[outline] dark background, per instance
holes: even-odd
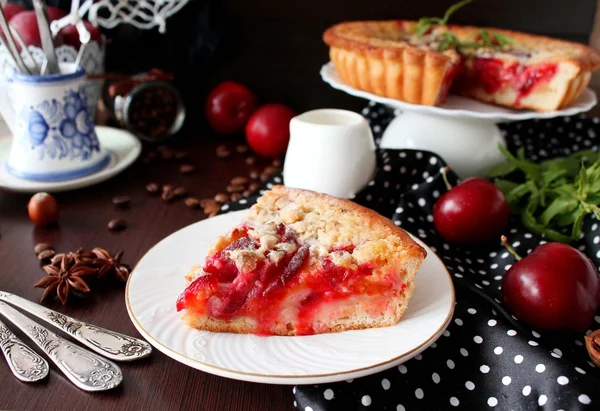
[[[376,19],[417,19],[422,16],[441,15],[455,0],[406,1],[394,0],[309,0],[295,1],[273,0],[191,0],[180,12],[167,20],[167,33],[163,35],[156,30],[141,31],[131,26],[124,25],[105,32],[112,40],[108,50],[107,70],[134,73],[156,67],[175,72],[178,84],[184,95],[190,112],[189,122],[203,119],[203,115],[194,115],[195,110],[201,111],[207,92],[221,80],[234,79],[246,84],[257,92],[262,101],[276,101],[288,104],[300,111],[317,108],[340,107],[357,110],[364,104],[362,100],[345,95],[322,82],[319,75],[319,68],[328,61],[328,50],[321,38],[323,31],[334,23],[347,20]],[[597,0],[476,0],[455,14],[453,21],[459,24],[486,25],[535,33],[587,43],[592,29]],[[70,0],[48,0],[48,4],[69,9]],[[18,0],[26,5],[30,0]]]

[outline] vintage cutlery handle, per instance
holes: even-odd
[[[26,382],[34,382],[43,379],[48,375],[49,369],[49,365],[45,360],[13,334],[1,321],[0,323],[0,348],[4,355],[13,374],[20,380]]]
[[[46,4],[41,0],[33,0],[33,4],[36,17],[43,51],[44,51],[47,63],[48,74],[56,74],[60,72],[55,50],[53,37],[51,33]]]
[[[148,356],[152,351],[151,345],[142,340],[112,331],[80,321],[37,304],[13,294],[0,292],[0,300],[9,302],[48,323],[58,328],[72,336],[72,337],[92,350],[106,357],[116,361],[131,361]]]
[[[0,313],[18,327],[40,347],[64,374],[78,387],[87,391],[101,391],[111,389],[119,385],[123,378],[120,368],[115,364],[62,338],[36,323],[7,304],[0,302]]]
[[[18,50],[11,30],[2,8],[0,6],[0,27],[2,31],[4,37],[0,36],[0,39],[6,40],[7,49],[17,67],[21,73],[32,74],[28,68],[24,63],[22,59],[21,55]]]

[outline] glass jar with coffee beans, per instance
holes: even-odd
[[[104,99],[106,105],[110,108],[115,119],[122,127],[126,128],[143,140],[151,142],[155,142],[164,140],[178,132],[182,126],[185,119],[185,106],[178,90],[169,82],[172,76],[159,70],[153,69],[146,73],[109,82],[105,87]]]

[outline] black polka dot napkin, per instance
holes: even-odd
[[[553,335],[539,332],[519,322],[506,311],[500,301],[500,286],[504,273],[515,261],[500,243],[479,249],[451,245],[438,235],[433,224],[432,209],[436,200],[446,189],[440,171],[446,165],[443,159],[432,153],[412,150],[379,150],[378,155],[378,171],[375,179],[357,195],[354,201],[377,211],[424,241],[441,257],[453,277],[457,300],[452,322],[439,340],[421,354],[397,367],[366,377],[329,384],[301,386],[294,387],[294,406],[302,411],[357,410],[444,410],[455,409],[478,410],[496,409],[501,410],[600,410],[600,372],[591,361],[584,347],[584,334],[568,334]],[[539,121],[535,120],[505,124],[501,127],[509,149],[514,152],[523,146],[528,159],[537,160],[566,155],[582,149],[599,149],[600,119],[576,116]],[[518,219],[511,219],[507,235],[512,246],[521,254],[526,254],[544,241],[539,237],[526,231]],[[591,258],[596,266],[600,266],[600,231],[598,222],[590,217],[584,224],[584,238],[575,246]],[[392,110],[371,102],[361,113],[369,120],[377,142],[393,117]],[[256,197],[224,207],[223,211],[246,208],[255,201]],[[280,176],[275,176],[263,189],[282,182]],[[600,328],[600,314],[592,325],[594,329]],[[453,185],[459,181],[451,172],[448,177]]]

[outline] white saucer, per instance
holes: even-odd
[[[416,356],[432,344],[442,335],[453,315],[455,299],[453,284],[447,269],[437,255],[419,239],[414,239],[427,250],[427,256],[415,279],[415,290],[407,310],[400,321],[394,326],[307,336],[280,336],[260,337],[254,335],[210,332],[192,329],[185,324],[176,310],[176,299],[186,285],[185,275],[191,266],[202,262],[207,250],[217,236],[226,232],[241,221],[249,210],[242,210],[214,217],[191,225],[172,234],[150,249],[138,263],[128,279],[125,295],[128,313],[136,328],[149,343],[171,358],[198,370],[228,378],[270,384],[313,384],[340,381],[369,375],[398,365]]]
[[[52,182],[42,182],[20,179],[9,174],[4,165],[9,153],[11,141],[11,135],[4,122],[0,122],[0,189],[24,193],[47,192],[57,192],[73,190],[93,185],[106,180],[121,172],[135,161],[141,152],[141,142],[131,133],[123,130],[104,126],[96,126],[96,132],[102,149],[108,151],[110,160],[106,167],[94,174],[84,177],[66,181]]]

